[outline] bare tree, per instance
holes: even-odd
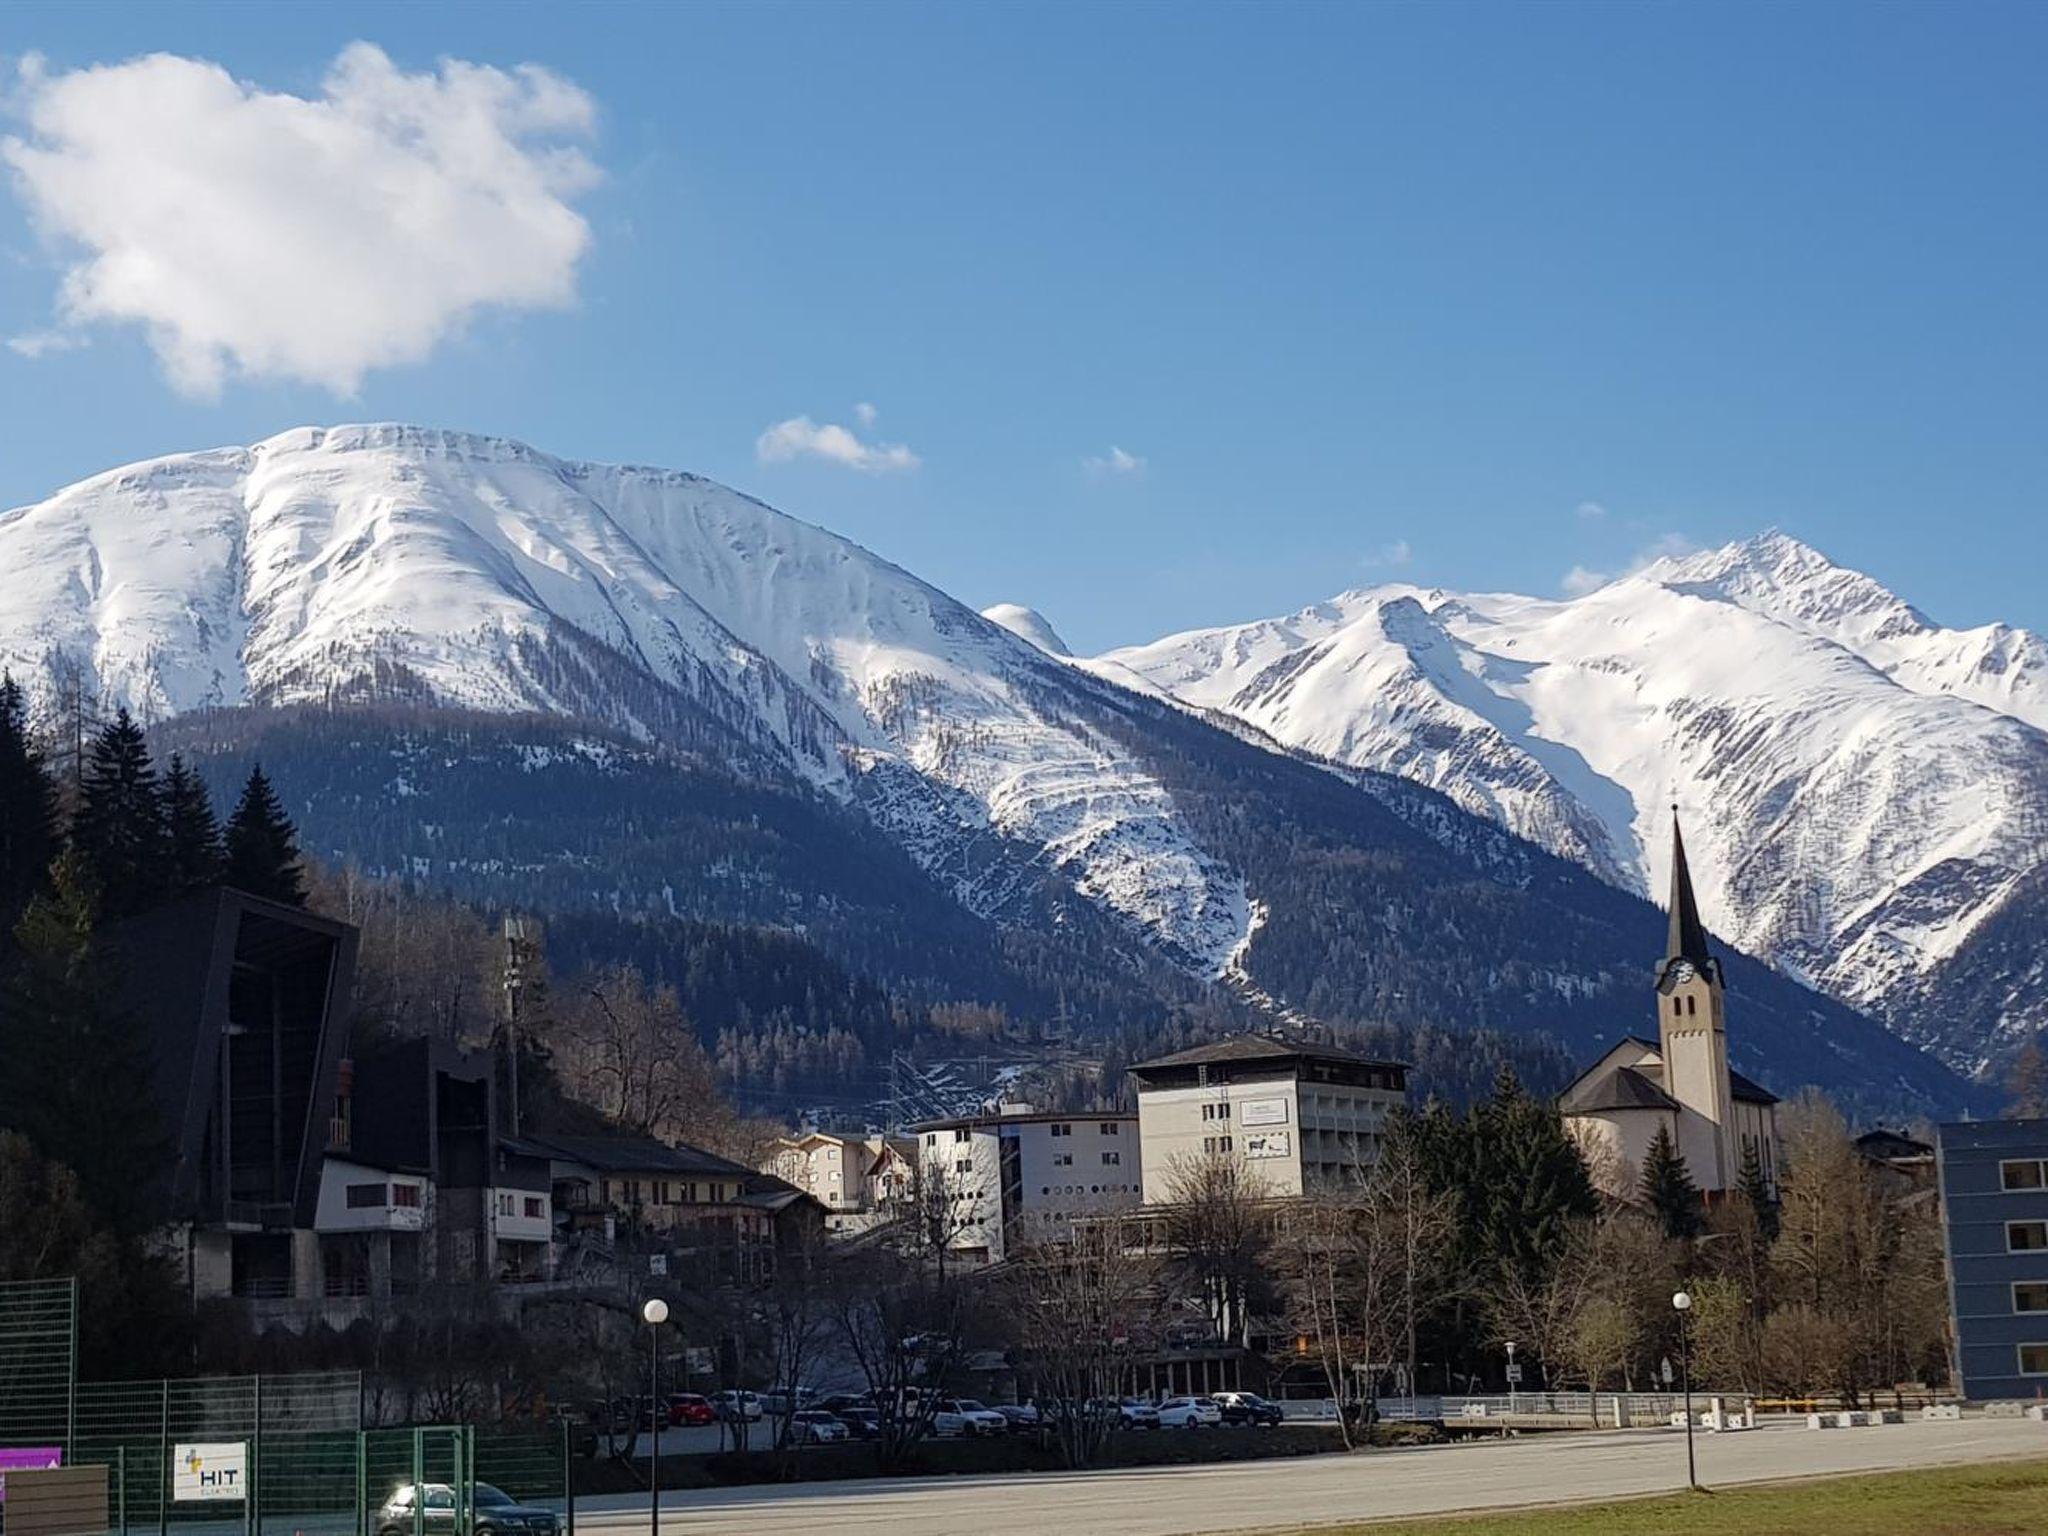
[[[834,1332],[866,1382],[878,1415],[877,1457],[883,1471],[898,1471],[932,1428],[940,1396],[952,1389],[960,1373],[975,1324],[975,1298],[966,1282],[925,1261],[917,1250],[878,1241],[847,1252],[835,1263],[830,1303]]]
[[[1167,1169],[1164,1229],[1172,1278],[1187,1292],[1200,1298],[1219,1338],[1248,1346],[1254,1310],[1267,1298],[1266,1267],[1273,1236],[1273,1206],[1269,1186],[1235,1153],[1211,1153],[1178,1159]]]
[[[572,1095],[596,1107],[620,1127],[642,1134],[702,1143],[715,1137],[730,1114],[717,1093],[711,1065],[682,1010],[673,987],[650,987],[644,976],[629,966],[616,966],[583,977],[572,989],[557,1051],[558,1068]]]
[[[1093,1465],[1118,1417],[1106,1407],[1130,1388],[1135,1355],[1158,1327],[1160,1304],[1157,1261],[1147,1248],[1142,1224],[1128,1215],[1114,1214],[1080,1222],[1065,1232],[1031,1232],[1007,1265],[1005,1326],[1035,1384],[1040,1409],[1070,1467]]]

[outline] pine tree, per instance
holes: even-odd
[[[253,768],[226,829],[226,883],[247,893],[295,906],[306,904],[304,873],[294,827],[259,765]]]
[[[91,1206],[121,1232],[139,1232],[148,1226],[155,1189],[150,1175],[164,1166],[167,1148],[155,1099],[151,1054],[142,1023],[118,1004],[109,960],[95,941],[96,893],[84,859],[69,849],[52,866],[50,891],[33,899],[15,930],[17,961],[0,1003],[0,1126],[22,1132],[42,1155],[73,1170]]]
[[[167,833],[170,876],[173,887],[182,892],[221,881],[225,860],[221,833],[204,779],[184,763],[180,755],[173,752],[163,780],[162,797]]]
[[[11,929],[29,900],[43,887],[50,862],[56,851],[56,786],[30,735],[24,693],[10,675],[0,674],[0,928]]]
[[[1598,1199],[1581,1152],[1566,1130],[1555,1104],[1529,1095],[1510,1066],[1503,1066],[1496,1078],[1493,1097],[1471,1111],[1465,1209],[1479,1217],[1479,1255],[1489,1255],[1529,1278],[1543,1273],[1563,1253],[1575,1218],[1589,1218],[1598,1212]]]
[[[1700,1233],[1703,1219],[1700,1193],[1684,1160],[1679,1152],[1667,1126],[1660,1126],[1646,1156],[1639,1187],[1641,1199],[1659,1219],[1667,1236],[1676,1239],[1692,1239]]]
[[[70,838],[98,895],[100,914],[109,919],[132,915],[155,905],[171,893],[169,844],[159,781],[141,729],[124,709],[93,738],[83,773],[78,807],[73,819]]]
[[[1756,1140],[1748,1137],[1745,1142],[1738,1178],[1738,1194],[1754,1211],[1758,1228],[1766,1245],[1775,1241],[1779,1230],[1778,1207],[1765,1172]]]

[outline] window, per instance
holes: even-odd
[[[509,1192],[499,1192],[497,1196],[497,1215],[509,1218],[515,1214],[515,1197]]]
[[[413,1184],[393,1184],[390,1191],[390,1205],[399,1208],[418,1208],[421,1204],[421,1187]]]
[[[1050,1126],[1050,1135],[1055,1138],[1068,1137],[1072,1135],[1072,1126],[1068,1123],[1055,1123]]]
[[[537,1196],[526,1196],[524,1200],[524,1214],[527,1219],[542,1220],[546,1218],[546,1202],[544,1198]]]
[[[386,1186],[381,1183],[360,1183],[347,1185],[345,1193],[346,1207],[350,1209],[383,1208],[386,1204]]]
[[[968,1158],[956,1159],[954,1166],[954,1172],[958,1175],[967,1175],[973,1173],[973,1161]]]
[[[1673,1006],[1673,1016],[1678,1017],[1682,1016],[1682,1012],[1683,1002],[1681,998],[1674,996],[1672,1000]]]
[[[2048,1375],[2048,1343],[2023,1343],[2017,1346],[2019,1375]]]
[[[1231,1120],[1231,1105],[1227,1102],[1204,1105],[1202,1118],[1206,1121],[1215,1120]]]
[[[2007,1252],[2028,1252],[2048,1250],[2048,1221],[2037,1220],[2033,1221],[2015,1221],[2006,1223]]]
[[[961,1144],[968,1143],[971,1139],[971,1131],[967,1128],[963,1127],[954,1130],[953,1137],[955,1144]]]
[[[1106,1136],[1119,1136],[1121,1127],[1120,1122],[1100,1122],[1099,1129],[1099,1134]]]
[[[2031,1313],[2048,1312],[2048,1282],[2015,1282],[2012,1287],[2013,1309],[2014,1313]]]
[[[1203,1142],[1204,1153],[1229,1153],[1232,1149],[1232,1139],[1229,1135],[1204,1137]]]
[[[1073,1165],[1073,1154],[1069,1152],[1053,1154],[1053,1166],[1058,1167],[1069,1167]]]
[[[2048,1179],[2044,1179],[2044,1163],[2040,1160],[2009,1160],[2001,1163],[2001,1185],[2005,1191],[2038,1190],[2048,1186]]]
[[[1686,1012],[1688,1017],[1696,1016],[1696,998],[1689,995],[1686,999]]]
[[[1104,1166],[1120,1166],[1120,1151],[1104,1151],[1101,1155],[1101,1161]]]

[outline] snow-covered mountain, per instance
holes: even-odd
[[[1099,671],[1130,671],[1191,704],[1237,716],[1281,743],[1336,762],[1406,776],[1633,891],[1663,888],[1666,806],[1679,804],[1705,913],[1718,933],[1863,1009],[1968,1070],[2048,1023],[2048,981],[2040,964],[1987,966],[1976,945],[2041,899],[2048,838],[2048,642],[2002,624],[1965,632],[1941,628],[1871,579],[1780,533],[1671,560],[1567,602],[1390,585],[1348,593],[1285,618],[1173,636],[1096,659]]]
[[[1642,888],[1635,785],[1671,771],[1692,783],[1731,734],[1767,729],[1782,701],[1741,702],[1753,636],[1631,611],[1622,589],[1574,607],[1401,591],[1356,595],[1282,623],[1169,642],[1123,659],[1076,660],[1040,615],[1004,605],[984,616],[851,542],[689,473],[564,461],[505,440],[386,425],[293,430],[254,445],[160,458],[98,476],[0,517],[0,659],[47,712],[70,692],[132,710],[200,759],[266,762],[321,856],[539,910],[632,925],[678,918],[786,927],[813,935],[847,966],[929,1001],[1009,997],[1127,1035],[1191,1017],[1271,1016],[1548,1035],[1577,1058],[1651,1022],[1648,976],[1662,927]],[[1971,702],[1913,692],[1822,634],[1653,580],[1635,585],[1828,662],[1770,663],[1811,694],[1810,737],[1859,743],[1879,776],[1906,762],[1887,734],[1982,737],[1953,794],[1976,794],[1983,815],[1957,821],[1947,877],[1970,895],[2008,848],[1999,812],[2040,733]],[[1741,956],[1730,956],[1731,988],[1751,1026],[1733,1047],[1742,1069],[1784,1091],[1819,1082],[1878,1112],[1979,1108],[1982,1095],[1868,1020]],[[1863,949],[1900,975],[1899,940],[1971,912],[1905,826],[1865,850],[1879,866],[1910,842],[1924,865],[1919,929],[1887,909]],[[1784,914],[1809,892],[1799,872],[1713,866],[1742,845],[1703,837],[1697,864],[1724,892],[1746,877]],[[1635,690],[1634,709],[1672,716],[1671,739],[1620,725],[1567,745],[1554,717],[1594,717]],[[1828,710],[1851,672],[1956,724]],[[1651,681],[1639,650],[1683,629],[1698,665]],[[1864,816],[1865,779],[1850,767],[1823,783],[1838,821]],[[1605,883],[1408,779],[1413,777],[1601,872]],[[1804,773],[1812,739],[1762,753]],[[2028,644],[1999,641],[2016,672],[2039,678]],[[1277,740],[1351,763],[1343,779]],[[1847,624],[1840,605],[1815,604],[1805,625]],[[1796,840],[1771,845],[1780,860],[1821,856]]]
[[[1209,975],[1220,972],[1251,929],[1243,885],[1185,835],[1162,786],[1090,720],[1085,685],[1036,647],[850,542],[692,474],[566,462],[507,441],[391,425],[292,430],[255,445],[158,459],[116,470],[0,516],[0,665],[32,679],[73,665],[101,697],[150,720],[204,706],[401,697],[493,712],[577,713],[651,737],[680,709],[725,728],[725,746],[867,808],[977,912],[998,912],[1011,893],[1016,863],[973,856],[991,835],[1025,846],[1091,896]]]

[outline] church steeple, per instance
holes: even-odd
[[[1672,819],[1672,863],[1668,923],[1667,951],[1661,966],[1668,968],[1677,960],[1686,960],[1702,974],[1713,976],[1718,972],[1718,965],[1708,945],[1707,933],[1699,915],[1675,804]]]

